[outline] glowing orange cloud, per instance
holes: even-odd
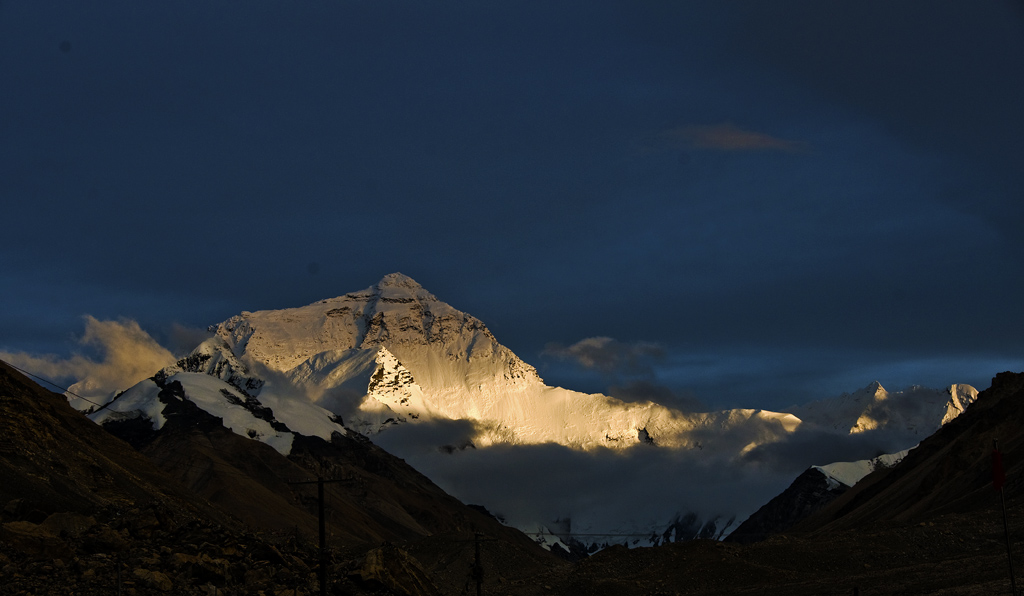
[[[82,346],[91,346],[101,351],[102,359],[97,361],[77,353],[66,359],[50,355],[37,356],[21,353],[0,352],[0,358],[22,368],[51,379],[75,381],[70,389],[73,393],[89,398],[107,398],[115,391],[125,389],[154,374],[162,368],[174,364],[176,359],[170,352],[161,346],[133,320],[101,321],[86,315],[86,332],[79,342]]]

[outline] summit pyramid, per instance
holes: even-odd
[[[288,378],[293,383],[306,389],[315,403],[341,416],[349,427],[371,435],[392,425],[430,419],[470,420],[478,427],[475,444],[552,442],[583,449],[601,446],[619,448],[650,440],[679,441],[679,431],[706,422],[652,403],[628,404],[600,394],[585,394],[545,385],[535,369],[498,342],[482,321],[439,300],[408,276],[392,272],[370,288],[296,308],[242,313],[214,326],[215,336],[201,349],[224,352],[222,359],[255,363]],[[796,420],[752,410],[745,415],[779,420],[781,432]]]

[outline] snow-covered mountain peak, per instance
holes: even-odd
[[[909,435],[922,438],[957,416],[977,398],[977,390],[969,385],[954,385],[945,389],[929,389],[916,385],[900,391],[888,392],[876,381],[853,393],[845,393],[837,397],[819,400],[788,409],[808,425],[854,434],[872,431],[883,427],[904,429]]]
[[[978,390],[972,386],[965,384],[954,384],[949,387],[947,391],[950,397],[946,405],[946,412],[941,422],[944,425],[964,412],[967,407],[977,399],[978,395]]]
[[[339,297],[322,301],[326,303],[353,301],[361,301],[371,303],[381,302],[385,305],[390,304],[407,304],[418,303],[422,305],[436,303],[443,310],[449,306],[441,302],[412,278],[396,272],[385,276],[375,284],[362,290],[349,293]],[[376,304],[377,309],[389,310],[387,306]]]
[[[500,426],[506,411],[531,410],[523,400],[537,398],[546,388],[534,369],[497,341],[482,321],[437,299],[411,278],[394,272],[366,289],[296,308],[245,312],[215,326],[216,337],[241,363],[262,365],[284,375],[302,387],[317,402],[339,414],[362,432],[377,433],[390,425],[438,416],[452,419],[498,417],[492,426]],[[551,420],[549,425],[562,427],[562,420]]]
[[[850,394],[844,394],[844,396],[848,395],[853,401],[861,403],[868,403],[872,401],[883,401],[889,397],[887,390],[883,387],[879,381],[875,380],[866,386]]]
[[[394,272],[384,276],[374,287],[380,290],[388,288],[402,288],[412,290],[423,290],[421,285],[411,278],[399,272]]]
[[[317,354],[328,351],[373,348],[384,345],[407,365],[408,354],[403,354],[401,346],[431,346],[444,354],[445,359],[465,361],[502,354],[507,360],[518,359],[496,341],[491,333],[481,321],[442,302],[410,278],[399,273],[391,273],[369,288],[302,307],[279,310],[244,312],[217,325],[214,331],[230,345],[237,356],[247,355],[275,370],[287,372]],[[429,380],[430,375],[416,374]]]

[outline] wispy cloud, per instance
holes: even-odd
[[[664,348],[658,343],[641,341],[633,342],[622,342],[609,337],[593,337],[583,339],[569,346],[553,343],[547,345],[542,353],[544,355],[572,362],[586,369],[595,370],[607,375],[642,375],[651,373],[653,363],[664,358]]]
[[[24,353],[0,352],[0,358],[26,370],[55,381],[71,383],[70,391],[85,398],[104,398],[119,390],[123,390],[152,375],[162,368],[176,363],[176,359],[172,353],[160,345],[134,321],[124,319],[116,321],[101,321],[89,316],[85,316],[86,330],[78,342],[82,347],[95,349],[101,357],[97,360],[81,354],[75,354],[68,358],[62,358],[52,355],[37,356]]]
[[[802,150],[806,148],[806,143],[776,137],[766,134],[740,128],[731,123],[700,126],[690,126],[672,129],[662,133],[661,138],[685,142],[694,148],[727,151],[778,151],[793,152]]]

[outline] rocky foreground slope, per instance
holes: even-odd
[[[482,593],[519,595],[770,594],[799,596],[817,594],[913,594],[972,595],[1009,593],[1006,551],[997,496],[990,484],[991,439],[997,436],[1006,456],[1008,518],[1016,561],[1024,554],[1024,506],[1021,456],[1024,445],[1024,375],[1001,374],[964,415],[927,440],[896,466],[878,471],[792,533],[745,546],[702,540],[650,548],[611,547],[572,566],[521,548],[514,542],[491,536],[479,542],[484,569]],[[315,594],[316,557],[303,535],[253,530],[178,484],[121,441],[103,433],[68,408],[59,397],[0,367],[1,466],[6,481],[0,485],[4,502],[0,558],[1,594],[110,594],[115,588],[120,564],[124,594]],[[378,548],[354,544],[332,546],[332,594],[472,594],[475,535],[455,531]],[[188,465],[208,469],[218,466],[198,460]],[[281,457],[268,448],[265,457]],[[195,429],[198,437],[210,431]]]
[[[317,550],[317,485],[288,483],[319,477],[340,480],[326,485],[332,593],[378,593],[382,590],[424,594],[453,594],[471,579],[477,536],[488,559],[488,583],[497,583],[512,572],[529,574],[562,564],[524,536],[450,497],[405,464],[367,442],[338,435],[333,443],[317,438],[300,438],[288,459],[266,444],[240,437],[224,428],[220,420],[180,400],[164,410],[165,423],[159,431],[118,428],[140,451],[97,426],[69,407],[63,397],[46,391],[0,363],[0,578],[0,594],[111,594],[119,581],[126,594],[310,594],[316,589],[319,560]]]
[[[1016,561],[1024,554],[1024,505],[1021,457],[1024,447],[1024,375],[1005,373],[957,420],[926,440],[897,466],[880,470],[793,532],[747,546],[703,540],[646,548],[611,547],[571,566],[496,534],[482,536],[483,594],[539,595],[644,594],[941,594],[978,595],[1010,592],[998,496],[990,483],[991,440],[997,436],[1004,451],[1009,528]],[[0,543],[0,594],[114,594],[120,567],[123,594],[316,594],[317,559],[306,532],[254,530],[195,492],[205,485],[229,482],[213,472],[222,464],[189,452],[183,466],[166,471],[72,411],[60,397],[45,391],[0,365],[0,464],[5,480],[0,486],[3,503]],[[331,594],[462,594],[475,592],[473,569],[476,535],[459,529],[376,547],[353,538],[331,545]],[[352,462],[349,472],[392,476],[398,491],[412,481],[363,451],[362,462]],[[200,419],[187,434],[220,454],[224,449]],[[432,506],[408,513],[423,524],[436,523],[438,511]],[[250,458],[255,468],[281,455],[268,447]],[[194,475],[185,487],[170,477],[187,469]]]

